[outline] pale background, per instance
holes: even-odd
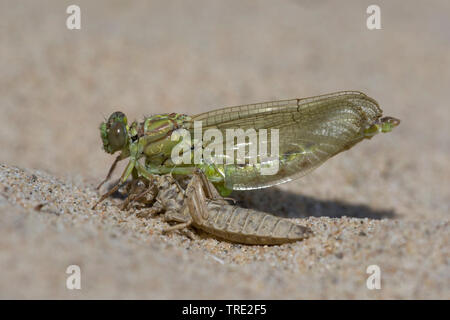
[[[0,217],[0,297],[5,298],[428,298],[450,298],[449,233],[450,175],[449,95],[450,79],[450,3],[446,1],[376,1],[381,8],[382,30],[369,31],[366,27],[366,9],[373,1],[45,1],[0,1],[0,162],[4,164],[0,176],[1,208]],[[236,195],[244,205],[297,219],[297,223],[307,223],[318,234],[311,240],[281,247],[242,247],[207,238],[192,241],[181,234],[162,236],[159,229],[165,225],[159,218],[139,219],[131,212],[119,212],[116,199],[105,203],[106,218],[98,219],[98,213],[89,209],[97,196],[93,188],[104,176],[114,158],[102,152],[98,126],[112,111],[123,110],[131,120],[155,113],[178,112],[194,114],[220,107],[271,100],[311,96],[341,90],[359,90],[378,100],[386,115],[401,118],[402,124],[390,134],[377,136],[330,160],[309,176],[279,187]],[[79,263],[83,274],[83,289],[77,292],[65,290],[66,266]],[[369,291],[365,285],[367,265],[378,264],[383,272],[383,290]],[[82,30],[72,32],[65,27],[66,7],[72,3],[81,6]],[[30,209],[45,198],[54,204],[39,213]],[[46,186],[53,184],[66,186],[50,195]],[[28,169],[26,174],[10,167]],[[26,180],[34,173],[39,179]]]

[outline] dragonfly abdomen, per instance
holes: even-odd
[[[194,223],[195,226],[217,237],[233,242],[237,242],[247,244],[272,245],[298,241],[309,237],[312,233],[310,229],[296,224],[287,219],[278,217],[262,212],[250,209],[246,209],[235,206],[225,205],[222,202],[208,201],[207,207],[209,215],[207,219],[200,224]]]

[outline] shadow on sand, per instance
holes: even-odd
[[[237,205],[244,207],[266,212],[278,216],[293,218],[301,218],[313,216],[316,217],[325,217],[338,218],[344,216],[358,218],[383,219],[390,219],[396,217],[396,213],[392,210],[387,209],[383,210],[370,208],[369,206],[362,204],[353,204],[348,202],[337,200],[322,200],[285,191],[279,189],[275,187],[265,189],[233,192],[232,197],[238,201]]]

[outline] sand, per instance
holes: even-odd
[[[382,30],[368,31],[365,24],[367,4],[356,1],[343,4],[336,2],[220,2],[197,1],[163,2],[78,1],[82,11],[82,30],[70,31],[65,26],[66,4],[59,1],[0,1],[0,114],[0,298],[54,298],[249,299],[450,299],[449,207],[450,203],[450,145],[448,91],[450,80],[450,6],[447,1],[413,2],[404,7],[399,3],[379,1],[382,12]],[[227,243],[204,235],[194,240],[179,232],[164,234],[160,231],[168,225],[159,217],[139,218],[134,210],[120,211],[121,198],[109,198],[95,210],[90,209],[100,194],[94,187],[102,180],[114,158],[102,151],[98,129],[99,123],[113,111],[124,110],[130,119],[171,111],[193,114],[221,107],[284,98],[302,97],[349,89],[360,90],[378,100],[386,115],[400,118],[402,123],[394,132],[378,136],[334,157],[307,177],[269,189],[232,193],[240,205],[270,212],[310,227],[315,235],[305,241],[277,246],[250,246]],[[81,270],[81,290],[66,289],[66,268],[77,264]],[[381,269],[381,290],[368,290],[366,268],[376,264]]]

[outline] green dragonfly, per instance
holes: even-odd
[[[192,116],[176,113],[154,115],[146,118],[140,123],[136,121],[129,124],[126,116],[121,112],[114,112],[100,127],[101,136],[104,150],[108,153],[120,152],[110,169],[106,178],[98,187],[109,179],[118,162],[125,159],[129,161],[116,186],[102,196],[98,203],[114,192],[130,177],[152,180],[152,175],[171,174],[190,175],[197,168],[201,169],[223,197],[233,190],[255,189],[268,187],[296,179],[308,173],[333,156],[350,148],[362,140],[371,138],[379,132],[389,132],[401,122],[394,117],[382,117],[382,111],[377,102],[363,93],[355,91],[343,91],[334,93],[306,98],[275,101],[224,108],[207,112]],[[181,150],[183,155],[187,155],[184,162],[174,161],[174,151],[183,144],[185,148]],[[240,162],[232,161],[241,150],[254,151],[241,154]],[[262,174],[262,170],[272,166],[277,169],[270,174]],[[276,150],[269,156],[262,156],[263,146],[268,150]],[[213,153],[214,157],[201,157],[207,149]],[[203,139],[208,132],[213,132],[214,139]],[[253,139],[255,133],[261,133],[263,139],[257,140]],[[218,139],[217,134],[232,139]],[[217,152],[226,148],[228,153]]]

